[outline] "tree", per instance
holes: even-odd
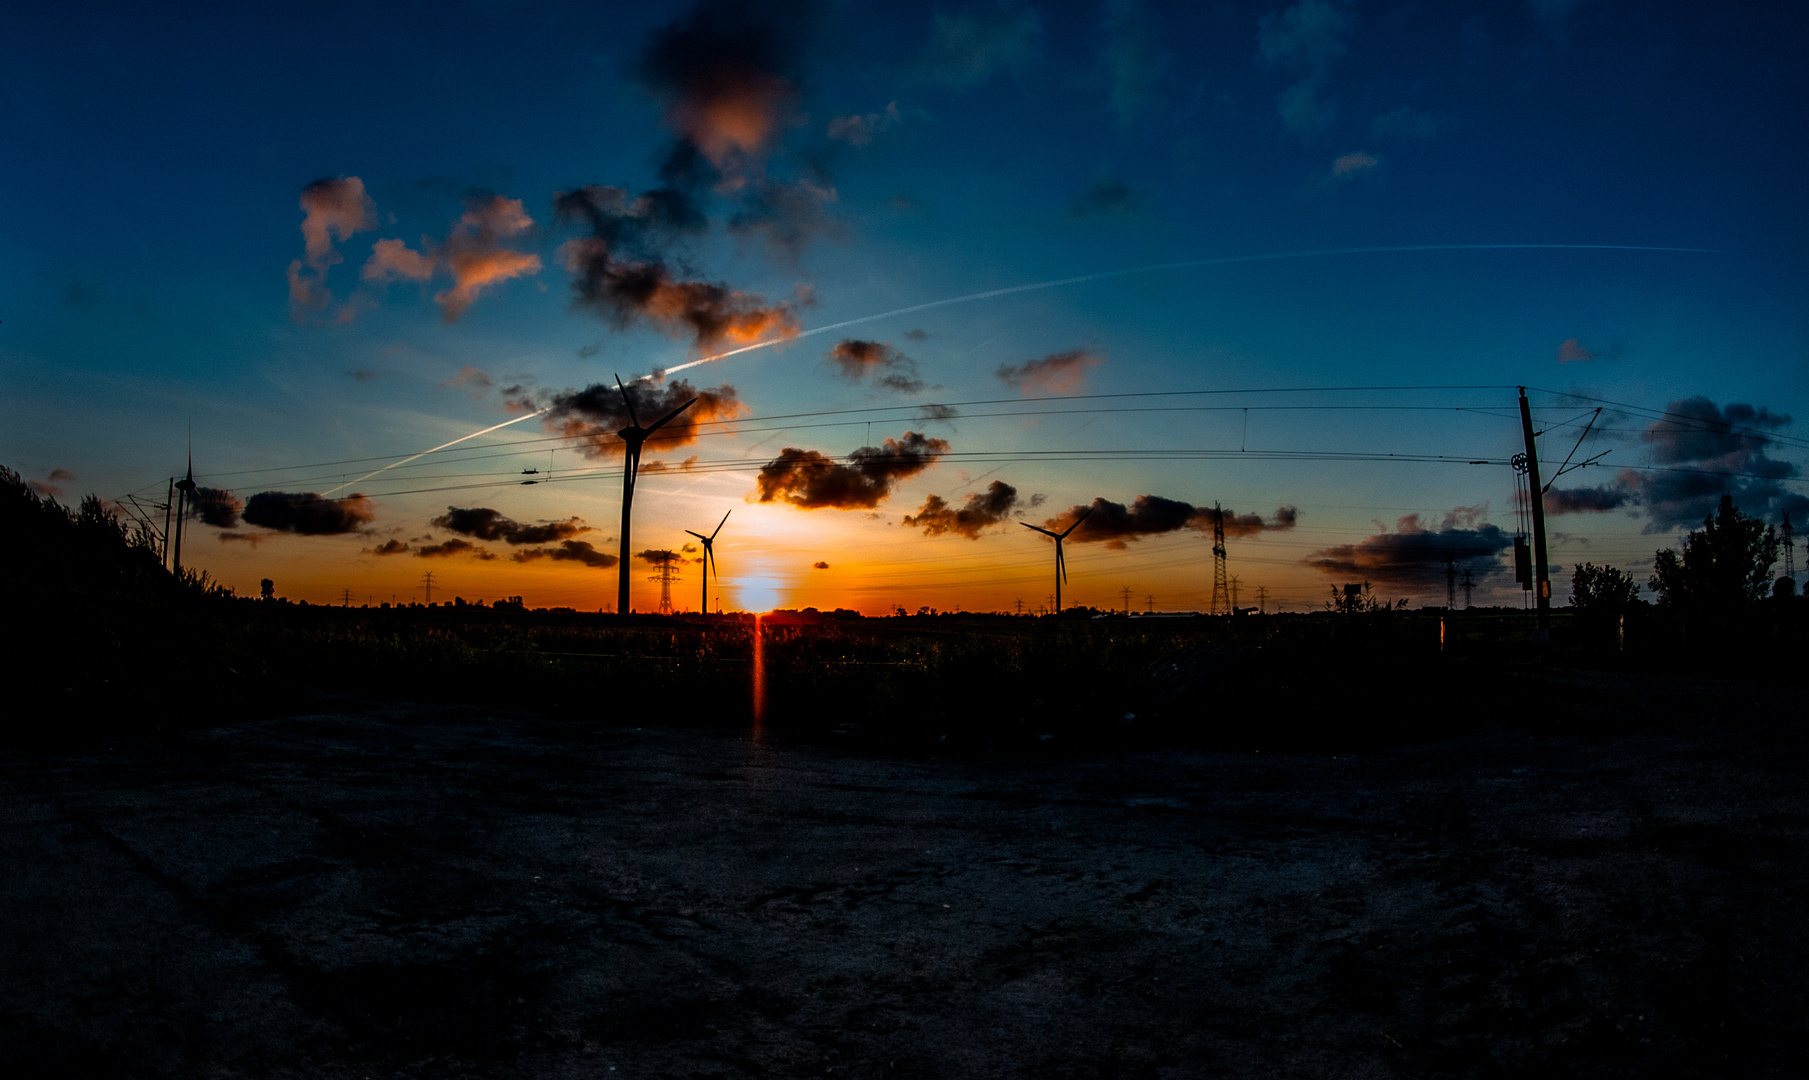
[[[266,578],[260,580],[260,594],[261,598],[267,601],[273,599],[274,595],[274,584],[272,579]]]
[[[1585,563],[1573,569],[1571,605],[1581,612],[1619,613],[1640,604],[1640,584],[1629,575],[1612,566],[1598,567],[1591,563]]]
[[[1762,600],[1769,592],[1771,568],[1777,559],[1779,544],[1775,529],[1737,509],[1729,495],[1722,495],[1717,511],[1704,519],[1704,528],[1685,537],[1681,556],[1670,548],[1657,552],[1650,587],[1660,595],[1660,604],[1682,608],[1731,609]]]

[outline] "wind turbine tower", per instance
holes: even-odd
[[[625,443],[619,555],[619,570],[617,614],[627,614],[630,610],[630,536],[633,493],[643,446],[650,436],[696,402],[694,398],[673,410],[646,428],[640,426],[630,397],[617,374],[618,387],[632,423],[616,432]],[[661,611],[670,613],[669,584],[662,598]]]
[[[1212,552],[1214,560],[1214,578],[1210,609],[1210,615],[1228,614],[1228,589],[1226,563],[1226,554],[1222,508],[1215,502],[1213,514],[1213,541]]]
[[[1021,522],[1026,527],[1050,537],[1055,541],[1056,571],[1053,601],[1055,614],[1059,617],[1061,610],[1061,587],[1066,578],[1065,561],[1063,550],[1063,541],[1091,514],[1093,507],[1087,507],[1068,528],[1059,534],[1047,529]]]
[[[704,554],[704,563],[702,576],[702,600],[700,608],[700,614],[708,614],[708,588],[710,579],[716,568],[716,563],[713,553],[713,542],[732,510],[726,512],[716,529],[708,537],[690,530],[685,531],[696,538],[702,543]]]

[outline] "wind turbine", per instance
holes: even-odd
[[[696,402],[694,398],[668,413],[649,427],[641,427],[625,388],[617,374],[618,387],[632,423],[616,432],[626,445],[625,452],[620,534],[617,614],[627,614],[629,610],[630,533],[632,500],[643,444],[650,436]]]
[[[1062,545],[1067,536],[1073,532],[1092,511],[1094,507],[1088,506],[1068,528],[1059,534],[1028,523],[1020,522],[1024,526],[1054,539],[1056,555],[1055,610],[1058,617],[1061,611],[1061,585],[1066,578],[1065,561]]]
[[[713,554],[713,542],[732,510],[724,515],[717,528],[707,537],[690,530],[685,530],[688,534],[698,538],[704,547],[705,573],[701,575],[703,579],[702,604],[699,612],[708,615],[708,583],[710,575],[715,571],[716,563]]]
[[[187,471],[184,479],[175,483],[174,487],[178,494],[175,528],[174,555],[174,571],[179,574],[181,567],[181,550],[185,519],[195,508],[195,491],[198,489],[193,477],[192,460],[192,426],[190,427],[187,461]]]

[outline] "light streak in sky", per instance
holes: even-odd
[[[958,304],[1121,277],[1170,270],[1342,255],[1452,251],[1575,250],[1701,253],[1718,254],[1715,249],[1667,246],[1589,244],[1435,244],[1315,249],[1168,262],[999,288],[918,304],[811,328],[790,336],[750,344],[637,377],[636,382],[661,377],[756,350],[785,344],[791,341],[862,324]],[[328,495],[438,451],[547,412],[550,407],[497,424],[385,466],[322,493]]]
[[[526,420],[549,411],[550,407],[537,410],[467,435],[384,466],[353,480],[348,481],[326,491],[322,495],[329,495],[387,471],[412,462],[430,454],[453,446],[468,440]]]
[[[1315,257],[1360,254],[1444,251],[1526,250],[1588,250],[1717,253],[1714,249],[1660,246],[1560,244],[1477,244],[1469,245],[1413,245],[1319,249],[1177,261],[1000,288],[914,305],[804,330],[792,336],[747,345],[665,369],[661,374],[670,374],[740,354],[839,329],[937,308],[1004,296],[1159,271]]]

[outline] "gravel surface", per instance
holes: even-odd
[[[836,1077],[1802,1076],[1809,1012],[1804,714],[1780,692],[1712,683],[1595,679],[1572,721],[1534,731],[1494,726],[1448,741],[1346,755],[1172,751],[911,758],[720,730],[592,725],[438,707],[366,706],[62,752],[0,751],[0,1067],[5,1076]],[[1462,708],[1404,698],[1389,708]]]

